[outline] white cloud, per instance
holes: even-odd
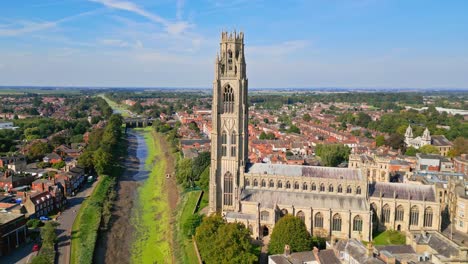
[[[99,3],[109,8],[127,11],[144,17],[156,23],[163,25],[165,29],[169,34],[178,35],[184,32],[193,26],[189,23],[185,21],[172,22],[156,14],[150,12],[132,2],[128,1],[112,0],[90,0],[88,1]]]

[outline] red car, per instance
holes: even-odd
[[[40,247],[38,244],[34,244],[32,250],[32,252],[36,252],[39,251]]]

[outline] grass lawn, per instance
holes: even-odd
[[[404,234],[395,230],[388,230],[377,234],[374,238],[374,244],[377,245],[405,245],[406,243],[406,238]]]
[[[107,176],[101,176],[92,194],[83,203],[77,215],[72,227],[71,250],[71,263],[92,263],[94,250],[98,231],[101,219],[102,205],[107,195],[108,190],[112,183],[112,179]]]
[[[133,263],[172,263],[172,254],[171,243],[172,239],[170,229],[170,210],[167,196],[165,188],[165,174],[167,163],[159,142],[158,135],[153,131],[151,127],[147,127],[144,131],[145,140],[148,147],[148,157],[146,161],[146,165],[150,173],[148,178],[138,190],[138,203],[137,211],[133,216],[132,221],[136,231],[132,248],[132,254],[131,258]]]
[[[177,238],[179,248],[178,249],[178,258],[181,263],[198,263],[198,260],[192,239],[187,237],[183,232],[183,225],[192,214],[197,202],[199,196],[202,191],[192,191],[184,194],[182,198],[178,212],[177,219]]]

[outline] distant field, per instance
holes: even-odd
[[[115,113],[119,113],[120,114],[124,117],[129,117],[132,115],[131,113],[128,109],[126,105],[119,104],[111,100],[103,94],[99,94],[98,96],[104,99],[109,105],[113,110]]]
[[[82,92],[78,89],[71,88],[55,89],[44,89],[36,88],[38,89],[30,88],[32,89],[12,88],[0,88],[0,95],[20,95],[28,93],[32,93],[45,95],[49,95],[70,94],[79,94]]]

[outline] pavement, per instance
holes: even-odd
[[[60,225],[56,227],[57,235],[57,241],[56,247],[57,251],[55,263],[62,264],[68,264],[70,259],[71,239],[71,229],[77,214],[81,207],[82,203],[93,191],[96,186],[98,181],[94,181],[91,186],[89,183],[85,183],[83,190],[79,192],[76,196],[68,198],[67,209],[63,211],[57,220]]]

